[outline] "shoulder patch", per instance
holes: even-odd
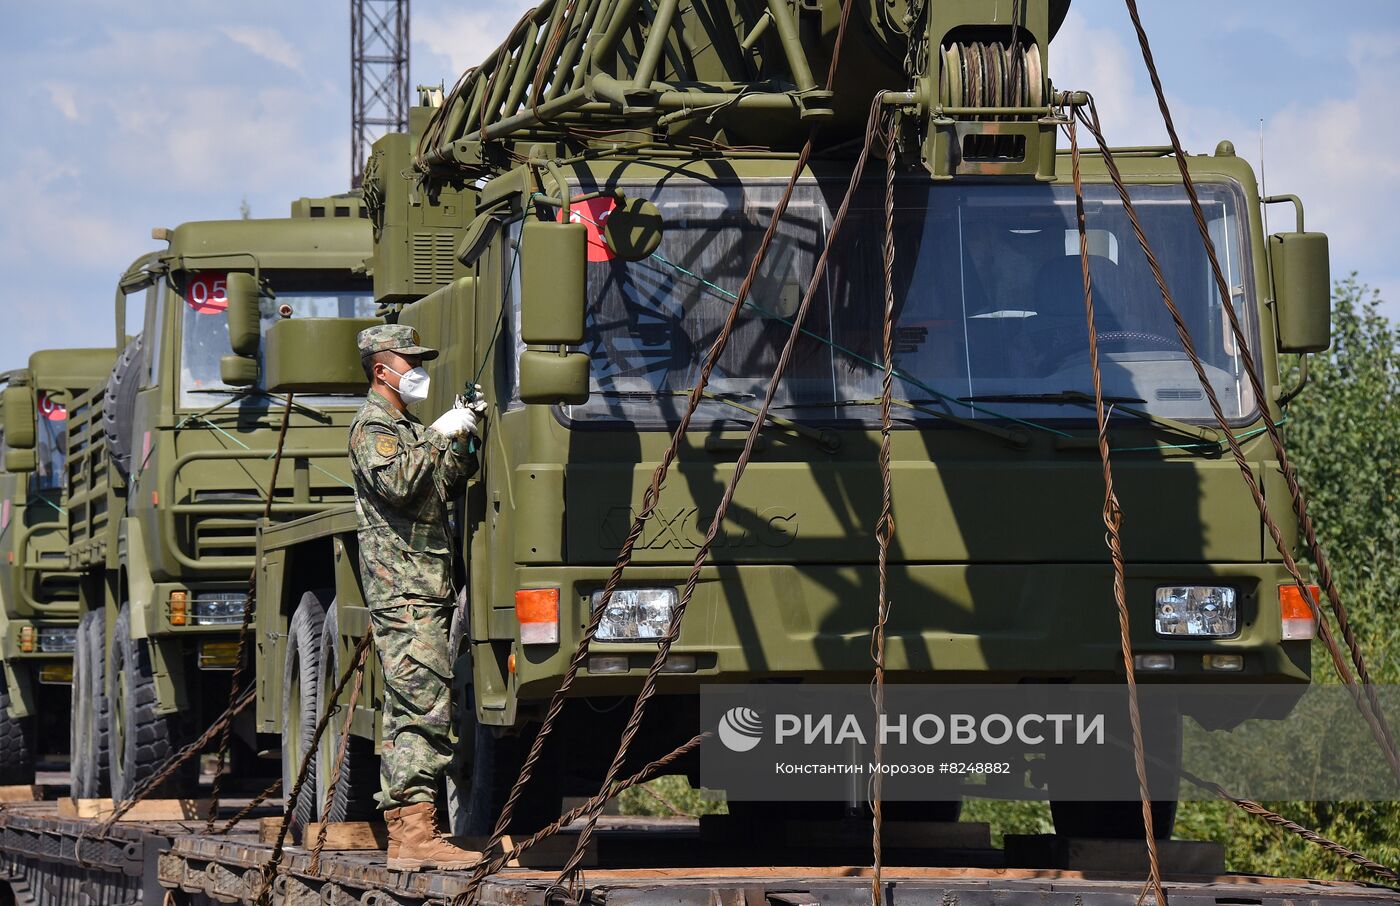
[[[398,447],[398,441],[396,437],[388,434],[377,434],[375,441],[375,448],[377,453],[382,456],[392,456],[396,454]]]

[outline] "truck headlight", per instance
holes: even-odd
[[[603,641],[644,641],[659,640],[666,635],[677,600],[675,588],[618,588],[613,593],[600,621],[596,638]],[[603,593],[601,589],[592,594],[592,609],[596,611],[602,605]]]
[[[191,621],[193,625],[234,625],[241,624],[247,597],[245,593],[226,591],[196,593],[194,597]]]
[[[53,627],[41,627],[38,631],[38,650],[47,653],[71,653],[76,649],[77,626],[55,626]]]
[[[1234,635],[1238,629],[1237,596],[1235,588],[1219,586],[1166,586],[1155,589],[1155,631],[1160,636],[1186,636],[1202,638],[1228,637]]]

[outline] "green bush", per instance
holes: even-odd
[[[1334,573],[1336,584],[1367,659],[1374,683],[1400,683],[1400,665],[1396,658],[1400,637],[1400,434],[1400,331],[1379,311],[1380,296],[1352,275],[1334,287],[1333,344],[1329,352],[1311,358],[1309,385],[1289,408],[1285,440],[1308,499],[1310,513]],[[1177,826],[1178,837],[1223,841],[1230,869],[1281,875],[1373,879],[1368,873],[1223,801],[1182,803]],[[1400,866],[1400,802],[1265,802],[1264,806],[1384,865]],[[1313,653],[1314,682],[1339,683],[1328,655],[1318,642]]]

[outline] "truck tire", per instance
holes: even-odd
[[[96,611],[84,615],[80,620],[74,659],[72,720],[70,730],[70,794],[76,798],[100,798],[108,795],[109,778],[108,721],[106,712],[104,624],[104,612]]]
[[[132,467],[132,429],[137,392],[141,383],[139,366],[143,361],[143,336],[139,334],[127,344],[118,358],[109,377],[102,414],[103,428],[109,457],[124,478],[129,478]]]
[[[473,687],[469,685],[460,707],[459,726],[459,762],[455,764],[455,781],[447,786],[450,796],[447,810],[453,834],[471,836],[490,836],[536,735],[536,727],[532,726],[517,735],[497,736],[494,729],[476,721]],[[558,818],[562,812],[558,747],[547,744],[512,812],[512,818],[507,830],[516,833],[533,833]]]
[[[15,719],[8,714],[9,694],[5,678],[0,673],[0,784],[7,785],[32,784],[35,776],[35,721],[33,717]]]
[[[1151,705],[1143,701],[1144,749],[1154,758],[1146,763],[1149,788],[1154,794],[1164,796],[1151,802],[1154,838],[1167,840],[1172,836],[1178,804],[1176,798],[1180,783],[1179,769],[1182,763],[1182,715],[1175,705]],[[1141,840],[1145,833],[1140,799],[1120,801],[1056,801],[1052,799],[1050,804],[1056,835],[1076,838]],[[1132,753],[1119,749],[1111,763],[1097,763],[1085,769],[1095,771],[1095,776],[1119,789],[1135,789],[1138,781]],[[1121,738],[1131,738],[1125,721],[1115,734]],[[1152,715],[1150,709],[1163,706],[1168,709]]]
[[[378,807],[375,796],[380,790],[379,760],[372,739],[352,735],[348,741],[326,820],[336,822],[368,820],[377,817]],[[327,800],[328,788],[341,745],[345,718],[344,704],[348,704],[353,679],[342,695],[322,737],[316,755],[316,807],[318,820]],[[323,623],[320,642],[321,702],[325,703],[348,665],[339,645],[339,634],[336,604],[333,600]],[[358,707],[369,703],[362,693]]]
[[[130,637],[130,604],[123,604],[114,626],[110,649],[108,688],[110,743],[109,773],[112,796],[119,801],[131,798],[138,786],[145,784],[167,765],[168,760],[184,745],[179,717],[158,714],[154,674],[149,654],[142,642]],[[146,792],[148,798],[178,798],[189,795],[198,781],[198,756],[188,759],[170,776]]]
[[[1051,801],[1051,810],[1056,835],[1084,839],[1143,840],[1144,832],[1140,801],[1085,802]],[[1177,809],[1177,801],[1153,801],[1151,805],[1154,839],[1165,840],[1172,836]]]
[[[321,670],[321,637],[329,591],[311,591],[304,594],[290,618],[284,661],[282,693],[281,762],[284,795],[290,796],[310,744],[319,715],[319,686]],[[319,812],[316,802],[315,762],[313,758],[307,780],[295,802],[287,802],[285,808],[293,831],[298,837],[305,826],[316,818]]]

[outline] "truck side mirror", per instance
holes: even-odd
[[[227,276],[226,290],[227,306],[227,324],[231,347],[234,355],[250,359],[255,359],[259,351],[261,337],[259,303],[261,293],[257,280],[252,274],[244,272],[230,272]]]
[[[269,327],[264,355],[264,368],[267,389],[272,392],[290,392],[314,394],[336,393],[363,394],[369,385],[362,366],[356,339],[359,331],[384,322],[378,318],[301,318],[280,320]]]
[[[37,455],[35,449],[16,449],[12,448],[5,451],[4,464],[6,471],[12,473],[26,473],[33,472],[37,465]]]
[[[1325,234],[1310,232],[1292,232],[1270,235],[1269,247],[1275,304],[1279,350],[1288,353],[1314,353],[1324,351],[1330,346],[1331,286],[1328,239]]]
[[[582,343],[586,302],[586,250],[587,228],[584,223],[558,223],[543,221],[529,221],[522,228],[520,255],[521,293],[520,308],[521,338],[526,345],[561,345]]]
[[[585,353],[567,352],[564,347],[583,342],[586,305],[587,228],[584,224],[530,221],[522,228],[520,254],[521,291],[520,306],[521,338],[526,345],[559,347],[555,350],[527,349],[521,356],[519,382],[522,402],[551,405],[557,403],[582,404],[589,396],[589,358]]]
[[[519,369],[519,391],[522,402],[529,404],[541,404],[552,405],[558,403],[580,405],[587,402],[590,394],[589,383],[590,357],[583,353],[570,353],[563,355],[548,351],[527,350],[521,354]]]
[[[225,355],[220,358],[220,380],[226,385],[236,387],[244,387],[256,385],[258,374],[258,363],[256,359],[235,355]]]
[[[33,388],[25,384],[7,386],[0,396],[0,406],[3,410],[5,437],[8,446],[17,450],[31,450],[36,444],[36,414]]]

